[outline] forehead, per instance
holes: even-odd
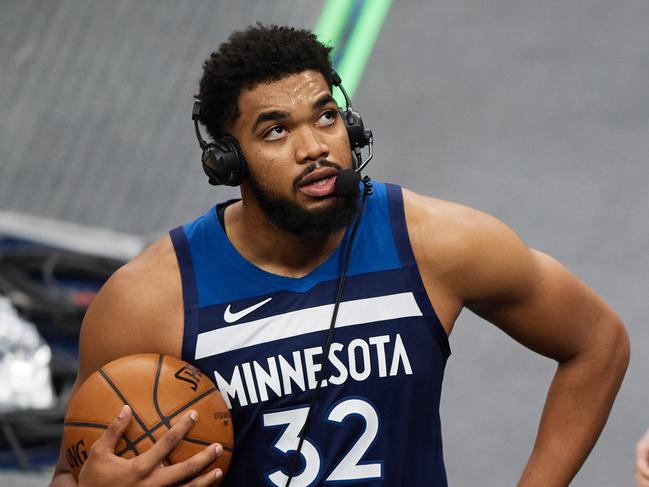
[[[303,106],[311,106],[313,102],[324,94],[330,94],[330,89],[321,73],[311,70],[308,70],[289,75],[276,81],[266,82],[261,83],[251,89],[241,91],[239,99],[239,110],[241,119],[254,117],[261,112],[271,110],[291,111]]]

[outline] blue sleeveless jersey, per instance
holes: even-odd
[[[450,352],[447,337],[426,294],[412,252],[406,227],[401,188],[392,185],[375,184],[354,240],[348,273],[322,388],[297,465],[291,487],[345,484],[368,486],[446,486],[439,409],[443,371]],[[331,257],[303,278],[289,278],[265,272],[244,259],[229,242],[213,208],[195,221],[170,232],[181,270],[185,315],[182,358],[196,365],[214,380],[231,410],[235,434],[233,459],[222,486],[284,486],[323,364],[329,326],[350,229]]]

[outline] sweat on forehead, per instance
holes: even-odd
[[[225,123],[229,132],[237,126],[241,129],[254,132],[266,122],[272,121],[280,123],[297,117],[308,116],[313,112],[319,110],[327,105],[336,103],[329,88],[320,73],[312,71],[305,72],[296,74],[275,82],[261,84],[250,90],[243,91],[238,102],[239,117],[234,121]]]
[[[331,89],[320,73],[311,70],[289,75],[279,80],[261,83],[250,89],[243,90],[238,99],[239,110],[245,105],[249,107],[252,103],[255,107],[262,107],[274,105],[283,105],[288,106],[303,103],[313,103],[314,99],[319,98],[326,94],[331,94]]]
[[[242,89],[237,101],[236,119],[225,119],[226,130],[238,122],[244,113],[248,116],[259,114],[263,114],[270,111],[282,111],[287,116],[296,109],[305,109],[312,110],[320,108],[329,102],[334,100],[331,94],[331,87],[326,81],[321,73],[311,70],[307,70],[297,73],[289,74],[279,79],[261,81],[252,87]]]

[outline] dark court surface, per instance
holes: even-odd
[[[648,302],[649,124],[649,4],[645,0],[536,2],[531,0],[478,2],[395,0],[353,102],[375,134],[375,159],[367,172],[376,179],[396,182],[418,192],[471,205],[496,216],[515,229],[529,245],[553,255],[598,292],[621,314],[632,339],[632,359],[624,384],[602,436],[572,486],[604,487],[633,485],[634,445],[649,424],[649,329],[645,317]],[[0,11],[0,207],[153,237],[235,192],[210,188],[204,180],[190,120],[191,98],[196,91],[201,62],[231,30],[258,21],[313,27],[323,3],[288,1],[269,2],[73,1],[1,0]],[[447,367],[441,412],[450,485],[514,485],[531,450],[545,394],[556,365],[528,351],[489,324],[464,311],[451,337],[452,354]],[[0,485],[24,486],[46,485],[46,476],[0,475]]]

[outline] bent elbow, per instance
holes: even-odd
[[[602,328],[600,340],[598,340],[599,346],[598,354],[604,362],[607,371],[614,377],[618,377],[620,382],[624,376],[630,360],[631,349],[629,336],[623,323],[617,315],[608,318]]]
[[[631,352],[630,339],[625,327],[621,320],[618,317],[615,324],[615,331],[616,335],[614,347],[616,356],[617,356],[618,366],[620,369],[623,376],[628,366],[630,360]]]

